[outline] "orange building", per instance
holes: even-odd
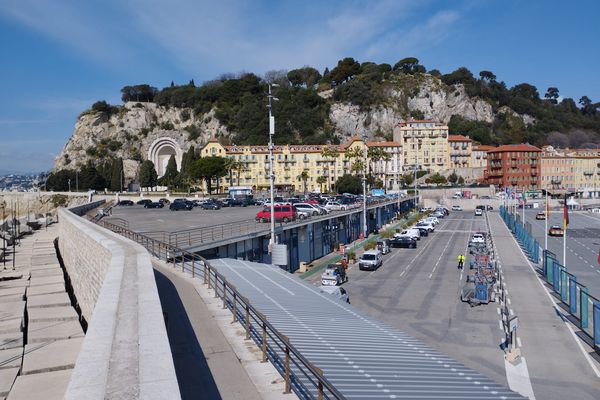
[[[509,187],[513,188],[530,189],[535,189],[539,187],[540,183],[540,159],[541,149],[528,144],[518,144],[516,145],[506,145],[500,146],[487,152],[487,161],[488,163],[485,174],[487,183],[496,185],[501,188]]]

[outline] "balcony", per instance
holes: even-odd
[[[562,182],[562,180],[560,179],[552,179],[551,182],[552,185],[560,185]]]
[[[587,171],[586,170],[583,174],[586,176],[588,176],[588,177],[593,175],[593,172]]]

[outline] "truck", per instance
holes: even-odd
[[[342,263],[336,263],[334,264],[329,264],[324,271],[321,276],[321,284],[324,286],[337,286],[343,283],[348,281],[347,275]]]

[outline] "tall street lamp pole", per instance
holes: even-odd
[[[400,155],[399,148],[396,147],[396,152],[395,150],[396,158],[395,162],[396,166],[396,172],[395,177],[396,181],[397,193],[397,212],[400,212],[400,193],[399,172],[399,161]]]
[[[268,101],[269,123],[269,151],[270,163],[269,161],[270,169],[270,232],[269,253],[272,253],[272,246],[276,243],[275,230],[274,196],[274,182],[275,178],[274,173],[274,154],[273,136],[275,132],[275,120],[272,114],[272,101],[277,99],[272,94],[272,86],[276,87],[280,85],[273,83],[268,83]]]
[[[412,133],[413,139],[413,143],[414,149],[413,147],[414,157],[414,185],[415,205],[415,209],[417,208],[419,197],[418,199],[417,184],[417,168],[418,158],[417,151],[418,145],[416,142],[415,136],[415,132],[413,129]]]
[[[363,185],[363,237],[366,239],[368,235],[367,220],[367,192],[366,188],[367,176],[367,141],[366,135],[363,135],[363,177],[362,181]]]

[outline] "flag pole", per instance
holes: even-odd
[[[545,194],[546,196],[546,206],[545,225],[545,245],[544,249],[547,250],[548,246],[548,227],[549,211],[548,194],[547,189]]]

